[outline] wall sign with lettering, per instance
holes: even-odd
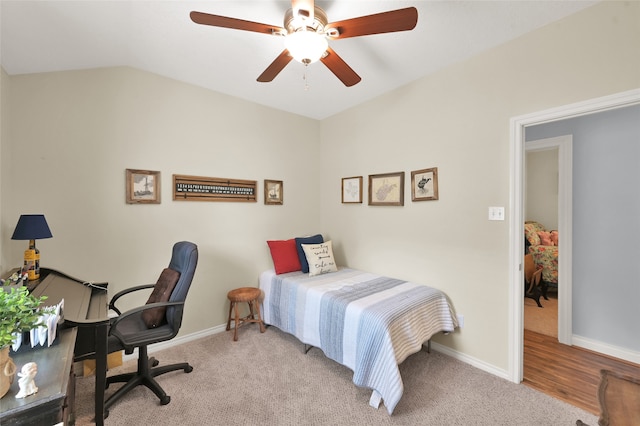
[[[257,181],[220,178],[201,177],[195,176],[177,175],[173,175],[173,200],[180,201],[221,201],[244,202],[257,202]]]

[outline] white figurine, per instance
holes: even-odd
[[[23,398],[30,395],[34,394],[38,391],[38,387],[35,385],[34,378],[37,373],[37,364],[33,362],[29,362],[22,367],[21,372],[17,373],[18,377],[20,377],[19,382],[19,386],[20,390],[15,397],[18,398]]]

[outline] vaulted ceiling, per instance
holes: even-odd
[[[282,37],[195,24],[188,16],[192,10],[283,27],[284,12],[292,5],[290,1],[262,0],[245,1],[131,0],[32,1],[20,0],[2,0],[0,4],[0,63],[9,75],[116,66],[130,66],[279,109],[316,119],[322,119],[473,56],[586,8],[598,2],[557,0],[543,1],[368,1],[336,0],[316,2],[327,14],[331,22],[413,6],[418,9],[418,23],[412,31],[364,36],[330,41],[330,45],[363,80],[354,86],[346,87],[320,61],[306,67],[292,60],[271,83],[260,83],[255,80],[284,49]]]

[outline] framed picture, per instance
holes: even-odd
[[[369,201],[368,199],[369,205],[376,206],[404,206],[404,172],[397,172],[395,173],[369,175]]]
[[[264,203],[268,205],[283,205],[283,181],[273,180],[264,180]]]
[[[428,168],[430,169],[417,170],[411,172],[411,183],[412,201],[419,201],[438,200],[438,183],[437,168]]]
[[[363,177],[361,176],[356,177],[342,178],[342,203],[362,203],[362,187]]]
[[[144,170],[126,169],[126,204],[160,204],[160,172],[156,171]]]
[[[182,175],[173,174],[173,200],[178,201],[194,201],[249,202],[257,202],[257,181],[225,178]]]

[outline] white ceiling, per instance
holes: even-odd
[[[308,87],[305,91],[304,66],[293,61],[270,83],[260,83],[255,80],[283,49],[282,38],[251,32],[197,25],[190,20],[189,12],[193,10],[268,24],[283,26],[284,12],[291,6],[289,1],[264,0],[206,1],[169,0],[119,0],[45,1],[1,0],[0,57],[2,66],[9,75],[114,66],[130,66],[279,109],[317,119],[323,119],[431,73],[468,58],[597,3],[593,1],[558,0],[548,1],[396,1],[333,0],[315,2],[327,12],[330,22],[412,6],[418,8],[418,23],[415,30],[330,41],[330,45],[363,79],[356,85],[347,89],[322,63],[311,64],[307,70]]]

